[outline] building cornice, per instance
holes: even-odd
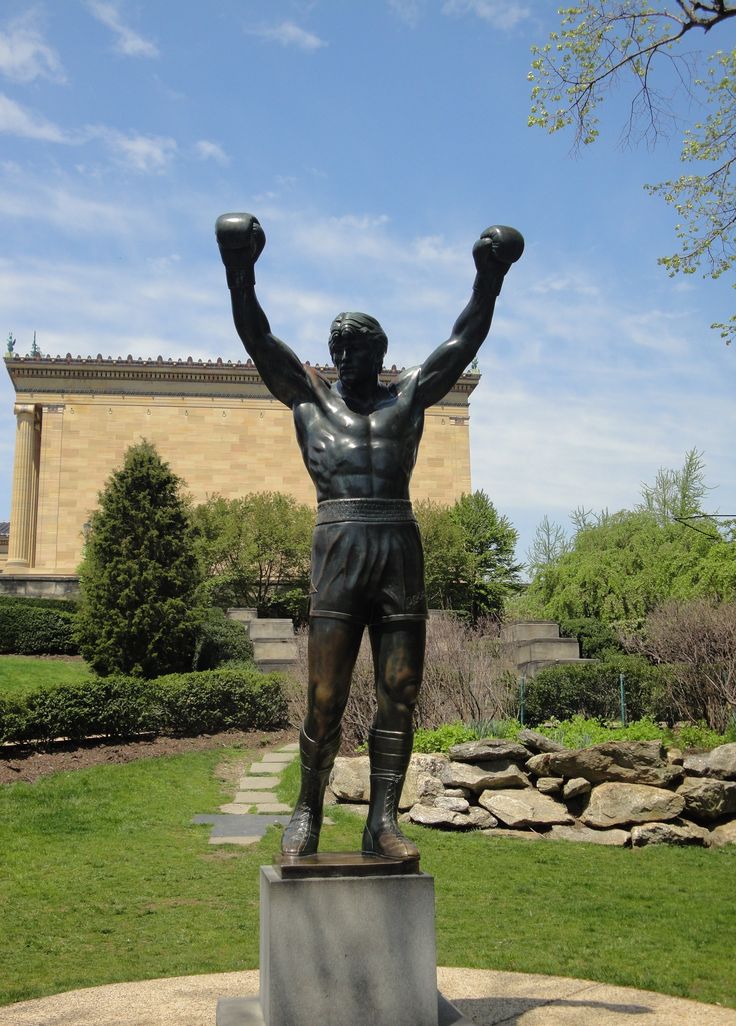
[[[195,360],[189,356],[186,360],[128,358],[74,357],[69,353],[62,357],[5,355],[4,363],[17,394],[107,395],[205,397],[273,400],[272,396],[252,361],[243,362]],[[441,405],[466,405],[480,378],[479,373],[462,374]],[[381,373],[381,380],[388,385],[404,371],[394,366]],[[334,366],[314,366],[329,381],[335,381],[337,376]]]

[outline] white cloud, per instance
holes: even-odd
[[[151,222],[150,213],[139,209],[129,204],[123,205],[117,200],[96,199],[75,193],[63,185],[40,182],[24,176],[0,184],[0,215],[7,219],[35,221],[59,229],[65,234],[76,236],[104,231],[117,237],[141,233]]]
[[[67,143],[72,141],[59,127],[46,119],[31,112],[4,94],[0,94],[0,132],[25,138],[57,143]]]
[[[530,15],[529,7],[517,2],[508,3],[508,0],[445,0],[442,7],[442,13],[455,15],[472,14],[494,26],[500,29],[511,29]]]
[[[284,46],[292,46],[305,51],[311,52],[326,46],[326,41],[314,34],[303,29],[291,21],[284,21],[280,25],[272,27],[266,27],[259,29],[247,29],[248,34],[256,35],[264,39],[276,42]]]
[[[199,140],[195,145],[195,149],[199,157],[204,160],[213,160],[217,163],[224,165],[229,164],[230,159],[222,147],[217,143],[207,140]]]
[[[423,0],[388,0],[390,9],[396,14],[398,18],[412,27],[416,26],[423,11]]]
[[[155,58],[159,56],[159,51],[156,45],[131,29],[123,23],[117,4],[103,0],[87,0],[87,7],[94,17],[113,32],[116,37],[115,49],[126,56]]]
[[[99,136],[108,146],[121,164],[139,173],[163,173],[177,150],[176,141],[169,137],[146,136],[134,133],[127,135],[116,130],[101,127],[88,130],[91,136]]]
[[[37,16],[34,11],[11,22],[4,31],[0,31],[0,72],[13,81],[27,83],[39,77],[58,82],[65,82],[65,73],[56,51],[45,42],[37,26]]]

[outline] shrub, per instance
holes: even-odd
[[[609,654],[623,651],[619,641],[617,631],[610,625],[591,617],[580,617],[560,620],[560,632],[563,637],[576,637],[580,644],[580,653],[582,658],[604,658]]]
[[[74,636],[75,622],[74,612],[48,600],[32,600],[8,597],[0,599],[0,653],[31,655],[54,654],[77,654],[77,647]]]
[[[642,657],[620,655],[601,662],[585,664],[564,664],[543,669],[526,683],[526,721],[536,725],[552,717],[563,720],[579,715],[606,720],[620,717],[620,696],[619,675],[624,673],[627,719],[636,720],[648,715],[658,719],[672,718],[666,699],[668,667],[653,667]]]
[[[76,601],[69,599],[37,598],[24,596],[0,595],[0,606],[19,604],[31,608],[44,608],[73,613],[77,611],[78,605]]]
[[[478,739],[478,733],[472,728],[457,723],[444,725],[435,729],[418,729],[415,734],[413,748],[415,752],[425,753],[448,752],[451,746]]]
[[[125,737],[141,733],[162,733],[193,735],[231,729],[275,729],[286,722],[286,701],[281,680],[276,674],[264,675],[248,666],[233,666],[224,669],[175,675],[149,680],[136,677],[115,676],[89,679],[75,684],[40,689],[14,701],[0,699],[0,742],[47,741],[62,737],[78,740],[92,736]]]
[[[242,623],[229,619],[219,607],[204,610],[202,614],[197,633],[193,664],[193,670],[204,670],[213,669],[227,662],[250,662],[253,657],[253,647],[246,629]]]

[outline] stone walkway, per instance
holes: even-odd
[[[220,814],[198,815],[193,818],[192,823],[213,825],[209,841],[211,845],[237,845],[244,846],[254,844],[263,837],[268,827],[276,823],[284,826],[289,822],[291,807],[277,800],[274,790],[279,784],[281,771],[297,757],[299,743],[290,743],[274,751],[264,753],[260,761],[252,762],[247,774],[239,780],[238,789],[232,801],[220,806]]]

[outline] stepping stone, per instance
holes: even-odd
[[[290,805],[278,802],[264,803],[258,802],[260,803],[255,803],[257,813],[267,813],[271,814],[278,813],[290,813],[292,810]]]
[[[268,827],[274,824],[286,825],[289,821],[289,815],[273,815],[243,814],[241,810],[238,814],[201,814],[193,817],[192,822],[196,824],[207,824],[212,826],[212,838],[223,837],[263,835]]]
[[[299,743],[295,742],[283,746],[276,751],[283,752],[299,752]]]
[[[288,764],[294,760],[296,754],[295,752],[291,752],[276,751],[278,752],[263,753],[261,762],[266,763],[278,763],[282,765]]]
[[[241,778],[238,784],[239,789],[243,790],[267,788],[272,788],[277,786],[280,780],[280,776],[263,776],[258,775],[254,776],[245,776]]]
[[[236,793],[232,801],[236,804],[243,804],[249,806],[255,803],[264,802],[272,802],[277,800],[274,794],[267,790],[243,790]]]
[[[272,761],[268,762],[257,762],[252,764],[249,769],[249,774],[266,774],[271,775],[285,768],[291,760],[278,763]]]
[[[273,800],[273,796],[271,796],[271,800],[267,802],[257,802],[234,804],[236,803],[227,803],[220,806],[220,812],[227,815],[241,816],[251,818],[253,818],[248,810],[255,807],[259,812],[278,813],[290,813],[292,810],[290,806],[285,804],[279,803]]]

